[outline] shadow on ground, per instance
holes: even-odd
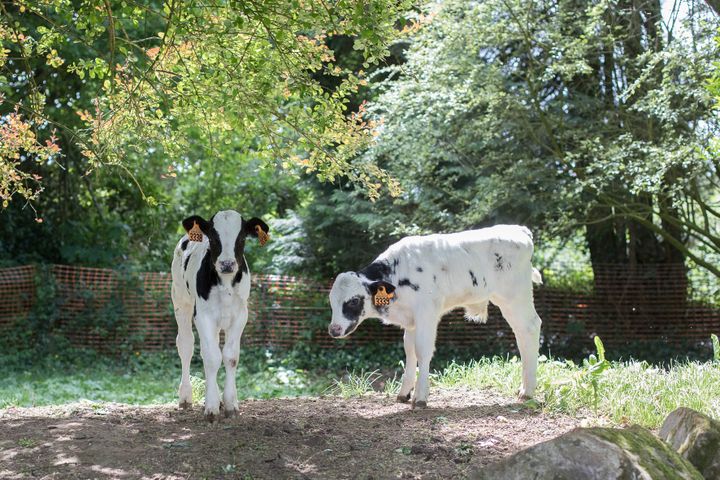
[[[412,410],[408,405],[395,403],[393,398],[377,394],[351,399],[333,397],[281,399],[242,402],[238,417],[210,425],[203,420],[200,406],[184,412],[173,405],[138,407],[125,405],[84,403],[55,407],[0,409],[0,479],[43,478],[147,478],[151,479],[224,478],[259,479],[299,478],[443,478],[463,478],[470,470],[496,461],[521,449],[564,433],[578,425],[579,419],[561,416],[549,416],[526,408],[512,400],[487,391],[432,389],[430,409]]]

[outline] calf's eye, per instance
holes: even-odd
[[[349,305],[354,307],[359,305],[360,303],[360,299],[358,298],[353,298],[348,301],[348,303]]]

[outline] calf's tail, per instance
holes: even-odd
[[[538,284],[542,284],[542,278],[540,273],[537,269],[533,267],[532,270],[532,282]]]

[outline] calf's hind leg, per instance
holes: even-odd
[[[183,308],[179,307],[175,309],[176,320],[178,327],[178,333],[176,339],[176,344],[181,363],[181,380],[178,391],[179,395],[179,406],[182,408],[188,408],[192,406],[192,388],[190,380],[190,363],[193,355],[194,345],[194,336],[192,328],[192,310],[188,307]]]
[[[513,302],[509,302],[499,305],[503,315],[511,327],[515,335],[522,362],[522,386],[519,391],[519,397],[527,399],[533,396],[537,382],[536,378],[541,320],[535,311],[531,295],[529,298]]]

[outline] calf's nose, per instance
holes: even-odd
[[[331,324],[329,328],[329,333],[332,337],[336,337],[341,336],[344,330],[342,326],[337,324]]]
[[[219,262],[220,269],[221,273],[231,273],[234,271],[236,263],[234,260],[225,260]]]

